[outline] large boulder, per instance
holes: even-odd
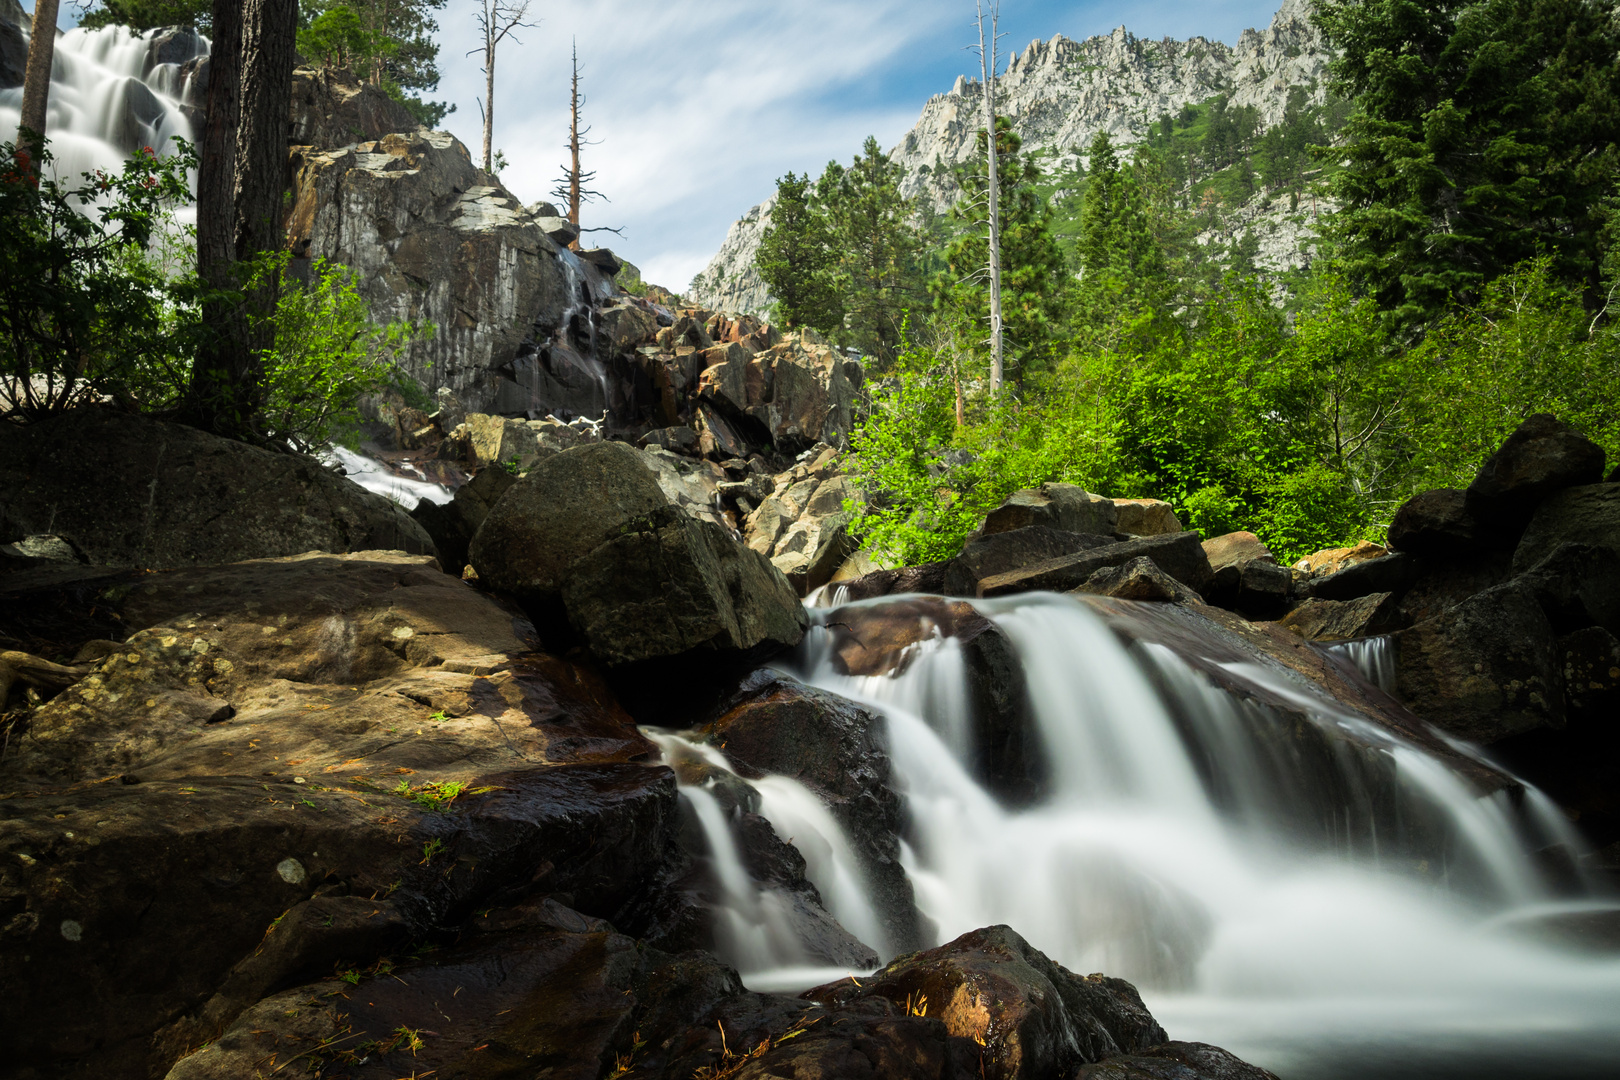
[[[898,598],[885,604],[849,604],[826,613],[821,622],[830,635],[831,662],[839,673],[858,676],[897,675],[907,668],[924,644],[941,638],[959,649],[964,673],[966,714],[959,730],[945,722],[940,733],[962,760],[970,761],[975,778],[1007,802],[1028,803],[1040,792],[1047,777],[1046,763],[1035,727],[1022,664],[1003,632],[969,603],[932,596]],[[955,714],[957,710],[942,710],[941,719]]]
[[[423,498],[410,513],[419,522],[434,542],[443,570],[454,576],[460,577],[468,561],[468,552],[473,536],[497,501],[518,478],[504,468],[483,468],[459,488],[448,504],[439,504]]]
[[[389,135],[415,132],[420,126],[405,107],[377,86],[354,77],[350,72],[339,69],[305,66],[294,70],[292,80],[291,113],[288,137],[291,145],[333,149],[367,141],[374,141]]]
[[[1028,565],[1019,569],[985,577],[976,582],[976,595],[990,597],[1037,590],[1068,591],[1080,587],[1098,570],[1123,564],[1144,556],[1151,559],[1160,569],[1195,592],[1202,593],[1209,585],[1212,575],[1209,562],[1196,533],[1184,532],[1123,541]]]
[[[1170,504],[1162,500],[1139,498],[1114,498],[1113,502],[1117,514],[1115,527],[1118,532],[1130,535],[1156,535],[1184,531],[1181,523]]]
[[[1080,1066],[1167,1042],[1167,1037],[1130,983],[1101,976],[1079,977],[1046,957],[1007,926],[995,926],[968,933],[943,946],[899,959],[867,979],[842,981],[808,991],[806,996],[832,1009],[875,998],[942,1018],[951,1035],[969,1039],[984,1047],[984,1077],[1027,1080],[1070,1075]]]
[[[1533,590],[1522,582],[1511,582],[1479,592],[1443,615],[1395,634],[1399,694],[1415,713],[1455,736],[1487,744],[1538,727],[1561,728],[1565,721],[1561,659],[1551,627]]]
[[[366,491],[307,456],[272,452],[173,423],[96,408],[82,408],[29,424],[0,423],[0,541],[9,542],[40,534],[59,536],[92,565],[162,568],[218,564],[318,550],[332,552],[385,549],[432,555],[436,550],[428,534],[395,502]]]
[[[767,559],[743,547],[722,525],[695,519],[671,501],[641,452],[621,443],[605,442],[573,448],[542,461],[506,493],[477,530],[469,558],[481,582],[519,598],[536,616],[544,633],[565,638],[568,628],[610,669],[654,662],[678,665],[703,657],[720,665],[751,663],[799,642],[806,620],[793,589]]]
[[[1146,602],[1170,602],[1175,603],[1202,602],[1203,598],[1166,574],[1149,557],[1141,556],[1119,566],[1101,569],[1092,574],[1075,592]]]
[[[176,1058],[211,1040],[265,995],[338,970],[380,972],[379,960],[455,935],[475,911],[502,907],[536,891],[568,895],[579,910],[611,919],[654,882],[673,850],[679,810],[673,775],[648,763],[655,751],[590,672],[536,653],[527,621],[420,558],[370,551],[158,572],[80,570],[74,579],[28,571],[8,576],[0,596],[0,620],[33,651],[91,656],[92,672],[33,711],[0,764],[0,786],[20,796],[0,801],[0,902],[7,916],[0,954],[9,992],[0,999],[9,1068],[52,1075],[76,1067],[118,1080],[164,1075]]]
[[[1292,587],[1292,575],[1288,569],[1278,565],[1268,547],[1252,532],[1240,531],[1219,536],[1203,542],[1202,546],[1213,573],[1205,594],[1211,603],[1236,610],[1251,617],[1272,617],[1286,609]]]
[[[1388,529],[1389,546],[1396,550],[1424,556],[1444,558],[1472,548],[1490,534],[1483,530],[1468,507],[1465,492],[1458,489],[1436,489],[1415,495],[1398,509]]]
[[[1391,593],[1376,593],[1353,600],[1340,601],[1309,598],[1279,620],[1281,625],[1309,640],[1328,642],[1380,635],[1399,628],[1400,618],[1395,596]]]
[[[1043,484],[1041,488],[1016,491],[986,517],[980,534],[987,535],[1038,525],[1065,532],[1111,536],[1116,531],[1119,511],[1114,501],[1090,493],[1075,485],[1051,482]],[[1148,512],[1144,511],[1133,519],[1141,523],[1146,521]]]
[[[1540,502],[1564,488],[1598,483],[1603,477],[1604,453],[1594,442],[1549,414],[1535,414],[1524,421],[1483,465],[1464,495],[1467,510],[1478,520],[1492,527],[1513,530],[1523,527]]]
[[[1070,532],[1044,524],[1032,524],[984,534],[967,542],[960,553],[950,561],[943,583],[945,591],[953,595],[977,596],[979,582],[987,578],[1066,556],[1093,550],[1118,543],[1112,535]]]
[[[1309,585],[1310,595],[1324,599],[1346,601],[1379,592],[1404,593],[1420,577],[1424,567],[1414,556],[1399,552],[1355,563],[1336,572],[1312,580]]]

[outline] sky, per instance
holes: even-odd
[[[776,179],[791,170],[817,175],[830,159],[849,160],[871,134],[887,149],[899,142],[931,95],[948,91],[958,74],[977,72],[972,0],[530,0],[534,26],[516,30],[497,50],[493,143],[509,161],[500,179],[527,203],[548,199],[565,163],[570,46],[577,41],[589,137],[583,163],[598,174],[593,186],[609,198],[582,210],[583,225],[619,227],[623,236],[600,232],[586,238],[636,263],[646,279],[682,291],[719,248],[732,221],[774,192]],[[1002,47],[1009,55],[1059,33],[1078,40],[1124,25],[1139,38],[1203,36],[1233,44],[1244,27],[1265,28],[1281,0],[1159,0],[1130,4],[1077,0],[1002,0]],[[484,79],[473,12],[479,0],[447,0],[439,13],[442,82],[433,97],[457,105],[443,125],[480,154]],[[76,3],[61,4],[63,25],[76,21]]]

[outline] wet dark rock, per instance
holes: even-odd
[[[1380,635],[1402,628],[1398,606],[1393,593],[1375,593],[1350,601],[1338,601],[1313,598],[1306,600],[1278,621],[1281,625],[1309,640],[1328,642]]]
[[[942,561],[910,567],[877,570],[846,582],[841,583],[850,602],[903,593],[923,593],[938,594],[946,592],[945,579],[950,563]]]
[[[977,583],[976,594],[987,597],[1039,590],[1068,591],[1083,585],[1097,570],[1123,564],[1139,557],[1149,557],[1161,570],[1196,592],[1202,593],[1212,579],[1209,562],[1195,532],[1145,537],[1099,546],[1070,555],[1028,565],[1019,569],[982,578]]]
[[[1594,626],[1577,631],[1560,639],[1559,645],[1563,653],[1563,671],[1571,725],[1611,722],[1620,714],[1620,639],[1603,627]],[[1620,737],[1620,725],[1616,726],[1615,736]]]
[[[1565,582],[1557,590],[1578,600],[1590,620],[1620,634],[1620,484],[1605,483],[1567,489],[1549,498],[1538,508],[1513,555],[1513,571],[1530,574],[1545,582],[1557,577]],[[1579,547],[1559,552],[1568,544]]]
[[[1063,532],[1110,536],[1117,530],[1118,510],[1113,501],[1090,493],[1073,484],[1047,483],[1038,488],[1016,491],[987,516],[980,532],[985,536],[1042,525]]]
[[[926,1015],[940,1017],[949,1035],[983,1045],[984,1077],[1036,1079],[1067,1075],[1077,1067],[1164,1043],[1167,1038],[1129,982],[1098,975],[1079,977],[1049,959],[1005,925],[972,931],[941,947],[898,959],[858,985],[850,979],[808,991],[805,996],[835,1010],[876,998],[902,1009],[915,1008],[926,998]]]
[[[1140,557],[1119,566],[1098,570],[1084,584],[1074,591],[1131,600],[1181,603],[1190,602],[1202,602],[1202,597],[1167,575],[1148,557]]]
[[[1227,1051],[1209,1044],[1172,1041],[1132,1054],[1117,1056],[1096,1064],[1081,1066],[1076,1075],[1077,1080],[1278,1080],[1273,1073],[1242,1061]]]
[[[1310,595],[1323,599],[1344,601],[1351,600],[1378,592],[1390,592],[1402,594],[1417,580],[1422,571],[1422,564],[1412,555],[1398,552],[1361,562],[1329,575],[1313,580],[1310,584]]]
[[[1486,535],[1467,508],[1465,493],[1458,489],[1435,489],[1415,495],[1398,509],[1388,529],[1388,541],[1391,548],[1412,554],[1444,558],[1472,548]]]
[[[1523,527],[1541,502],[1564,488],[1597,484],[1603,475],[1604,453],[1598,445],[1549,414],[1536,414],[1527,419],[1483,465],[1466,492],[1466,508],[1478,520],[1492,527],[1516,530]]]
[[[745,776],[782,775],[800,782],[821,798],[857,846],[892,947],[900,952],[915,948],[921,938],[911,886],[898,860],[904,807],[889,783],[890,766],[877,716],[845,699],[769,671],[761,671],[747,679],[722,714],[701,729],[705,739],[723,748],[728,759]]]
[[[1062,557],[1118,543],[1112,535],[1074,533],[1043,524],[1034,524],[984,534],[967,542],[960,553],[950,561],[943,580],[944,591],[949,595],[974,596],[980,580]]]
[[[1564,724],[1563,679],[1552,629],[1533,591],[1524,583],[1512,582],[1482,591],[1438,617],[1395,634],[1399,695],[1417,714],[1457,737],[1487,743],[1539,727],[1561,728]]]
[[[84,407],[27,425],[0,424],[0,542],[46,533],[60,536],[93,565],[167,568],[286,556],[313,550],[336,552],[395,549],[415,554],[436,554],[430,536],[397,504],[361,488],[304,455],[271,452],[170,422]]]

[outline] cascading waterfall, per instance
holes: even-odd
[[[1537,863],[1537,850],[1581,851],[1581,842],[1548,799],[1533,790],[1482,795],[1452,764],[1256,658],[1218,664],[1228,688],[1216,687],[1183,649],[1123,640],[1099,616],[1072,598],[1037,594],[973,603],[1010,641],[1021,664],[1048,777],[1038,799],[1009,807],[975,779],[966,667],[958,641],[937,636],[917,642],[897,675],[841,675],[826,628],[814,626],[793,666],[803,681],[867,704],[886,716],[894,783],[906,801],[908,823],[901,854],[921,911],[944,942],[976,927],[1005,922],[1073,971],[1103,971],[1135,980],[1174,1037],[1216,1042],[1289,1078],[1381,1075],[1606,1075],[1620,1052],[1620,962],[1545,943],[1524,931],[1542,916],[1614,909],[1591,884],[1558,882]],[[1388,643],[1343,658],[1377,680]],[[823,870],[811,866],[810,879],[828,893]],[[1288,717],[1264,702],[1288,702]]]
[[[130,154],[147,146],[160,154],[172,150],[172,137],[193,138],[192,128],[181,107],[190,88],[182,67],[189,61],[206,55],[208,43],[203,37],[183,32],[165,41],[164,62],[154,62],[153,43],[163,31],[136,33],[121,26],[93,30],[73,29],[60,36],[56,42],[47,117],[47,129],[56,180],[72,186],[85,171],[119,172]],[[20,117],[22,87],[0,90],[0,139],[14,140]]]

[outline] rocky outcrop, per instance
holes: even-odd
[[[767,286],[756,265],[755,256],[764,233],[769,227],[776,198],[774,194],[731,225],[722,246],[705,269],[695,276],[684,294],[694,303],[715,310],[767,318],[773,303]]]
[[[1051,559],[978,579],[974,595],[989,597],[1039,590],[1068,591],[1083,586],[1094,573],[1104,568],[1122,565],[1139,557],[1148,557],[1164,572],[1198,594],[1207,588],[1211,577],[1210,564],[1194,532],[1145,537],[1100,546],[1071,555]]]
[[[315,550],[334,552],[385,549],[432,555],[436,550],[427,533],[398,504],[364,490],[305,455],[272,452],[173,423],[94,408],[81,408],[27,425],[0,423],[0,539],[10,543],[38,533],[60,537],[82,561],[92,564],[169,568],[289,555]]]
[[[1076,485],[1061,483],[1045,483],[1040,488],[1015,491],[998,507],[987,515],[979,534],[985,536],[1035,526],[1042,526],[1068,533],[1110,536],[1116,531],[1119,511],[1114,501],[1088,492]]]
[[[1252,618],[1272,617],[1286,611],[1293,589],[1293,578],[1288,568],[1279,566],[1269,550],[1254,533],[1241,531],[1213,538],[1201,544],[1213,571],[1205,593],[1212,603],[1238,611]]]
[[[1161,570],[1153,560],[1143,555],[1119,566],[1101,569],[1092,574],[1075,592],[1146,602],[1201,603],[1203,598]]]
[[[773,478],[761,476],[730,486],[724,493],[733,500],[743,518],[742,534],[747,547],[768,557],[803,596],[829,582],[836,570],[857,548],[847,529],[852,516],[845,508],[845,501],[863,502],[861,492],[838,471],[838,453],[831,448],[811,449],[800,463]]]
[[[718,667],[755,661],[799,641],[806,622],[792,588],[764,557],[744,547],[720,525],[695,519],[670,501],[640,452],[622,443],[603,442],[579,447],[548,457],[510,488],[484,519],[472,541],[469,557],[482,583],[515,596],[535,614],[543,633],[556,642],[577,637],[603,665],[618,669],[655,662],[677,664],[701,658]]]

